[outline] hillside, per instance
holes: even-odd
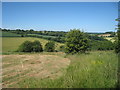
[[[27,37],[15,37],[17,38],[11,37],[3,37],[2,40],[2,50],[3,48],[2,52],[4,53],[5,52],[9,52],[16,51],[18,48],[24,41],[29,40],[30,41],[39,40],[43,46],[50,40],[41,39],[41,38]],[[56,41],[56,49],[58,50],[60,45],[64,45],[60,43],[58,43]]]

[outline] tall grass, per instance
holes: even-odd
[[[110,51],[95,51],[88,54],[70,55],[66,56],[71,60],[71,63],[67,69],[65,74],[59,78],[55,79],[51,79],[53,80],[47,78],[45,79],[27,78],[24,80],[23,80],[17,84],[15,84],[19,86],[17,87],[34,88],[114,88],[117,82],[117,76],[118,58],[116,54],[114,52]],[[14,85],[10,86],[13,87]]]

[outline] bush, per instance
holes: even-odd
[[[89,48],[89,40],[86,36],[85,38],[85,34],[78,29],[72,29],[74,30],[70,30],[70,32],[68,32],[65,39],[66,43],[65,52],[68,53],[73,53],[71,54],[80,52],[82,53],[85,53]]]
[[[42,52],[43,51],[42,46],[40,42],[36,40],[37,41],[32,42],[30,41],[26,41],[19,46],[21,47],[19,47],[18,51],[23,52]]]
[[[37,40],[33,42],[32,47],[32,51],[35,52],[42,52],[43,50],[41,43]]]
[[[92,41],[91,42],[91,50],[113,50],[115,46],[113,42],[112,44],[112,42],[107,40],[105,41],[100,41],[94,40]]]
[[[54,52],[55,50],[55,43],[50,41],[51,42],[46,43],[45,46],[45,51],[50,52]]]
[[[30,41],[25,41],[25,42],[21,44],[18,51],[25,52],[31,52],[32,50],[32,42]]]

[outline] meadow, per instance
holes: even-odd
[[[118,62],[117,55],[112,51],[95,51],[93,52],[88,53],[90,54],[67,55],[64,53],[60,52],[54,53],[56,52],[50,53],[39,53],[35,54],[28,53],[30,54],[26,54],[18,55],[20,54],[12,55],[3,55],[3,87],[22,88],[115,88],[115,86],[117,82],[117,72]]]
[[[104,38],[112,42],[115,42],[115,37],[106,37]]]
[[[31,41],[38,40],[40,41],[43,46],[48,42],[48,40],[38,38],[30,37],[4,37],[2,38],[1,36],[2,40],[2,51],[3,53],[7,53],[11,52],[16,51],[23,42],[27,40]],[[64,44],[58,43],[56,41],[56,49],[59,49],[59,46]],[[45,47],[43,47],[43,48],[44,48]]]
[[[2,69],[3,67],[2,82],[3,88],[116,88],[117,78],[118,60],[118,56],[116,55],[114,51],[89,51],[88,53],[84,54],[77,54],[73,55],[69,54],[65,54],[64,52],[51,52],[31,53],[19,53],[15,52],[18,48],[20,44],[27,40],[34,41],[34,40],[38,40],[42,43],[43,47],[48,41],[48,40],[38,38],[30,37],[1,37],[2,39],[2,46],[3,52],[0,58],[2,57]],[[64,45],[61,43],[57,43],[56,41],[56,50],[58,50],[60,45]]]

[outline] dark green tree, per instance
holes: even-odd
[[[43,50],[41,43],[37,40],[33,42],[32,45],[32,51],[35,52],[42,52]]]
[[[116,53],[120,53],[120,18],[116,19],[116,21],[118,21],[117,35],[116,42],[115,51]]]
[[[37,41],[32,42],[30,41],[26,41],[21,44],[18,50],[18,51],[23,52],[42,52],[43,50],[42,46],[40,42],[36,40]]]
[[[55,43],[51,41],[45,44],[45,51],[50,52],[54,52],[55,50]]]
[[[23,42],[20,46],[18,51],[23,52],[32,52],[32,42],[30,41],[27,41]]]
[[[66,53],[73,53],[71,54],[82,52],[80,53],[85,53],[89,48],[89,40],[83,32],[82,32],[78,29],[72,29],[74,30],[70,30],[70,32],[68,32],[65,39],[66,43],[65,50]]]

